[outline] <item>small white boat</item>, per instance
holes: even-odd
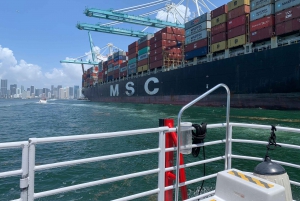
[[[39,102],[39,103],[46,104],[47,103],[47,99],[45,98],[41,98]]]

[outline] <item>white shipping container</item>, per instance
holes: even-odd
[[[205,30],[203,30],[197,33],[192,35],[185,38],[185,45],[189,44],[202,39],[207,38],[207,32],[209,31]]]
[[[186,23],[185,24],[185,29],[188,29],[192,27],[197,25],[198,24],[206,21],[210,21],[211,19],[211,14],[210,12],[208,13],[202,14],[202,15]]]
[[[154,35],[150,34],[147,35],[143,37],[138,40],[138,44],[140,44],[146,41],[151,39]]]
[[[250,12],[250,21],[253,21],[264,17],[267,16],[274,14],[274,4],[270,4],[265,6]]]
[[[276,1],[275,4],[275,11],[276,13],[285,9],[290,8],[294,6],[300,5],[300,0],[278,0],[280,1]]]
[[[186,37],[194,34],[205,29],[210,29],[211,27],[211,21],[206,21],[193,27],[189,29],[185,30],[185,35]]]
[[[252,12],[253,11],[266,5],[270,4],[274,4],[275,1],[273,0],[252,0],[250,4],[250,8]]]

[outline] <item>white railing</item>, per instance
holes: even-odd
[[[150,195],[157,194],[157,200],[164,200],[164,192],[175,188],[175,186],[164,186],[165,172],[176,170],[176,166],[165,168],[165,153],[177,151],[177,147],[165,148],[165,133],[170,132],[176,132],[175,128],[162,127],[137,130],[106,133],[84,135],[38,138],[30,138],[29,141],[4,143],[0,143],[0,149],[11,149],[22,148],[22,166],[20,170],[16,170],[0,173],[0,178],[21,175],[20,183],[21,193],[20,200],[24,201],[27,200],[31,201],[35,199],[66,192],[89,187],[147,175],[152,174],[158,174],[158,185],[155,189],[121,198],[115,200],[130,200]],[[65,187],[36,193],[34,191],[35,179],[34,181],[35,172],[50,169],[81,164],[127,157],[137,156],[143,154],[150,154],[153,153],[158,153],[158,168],[115,177],[94,181]],[[39,144],[44,144],[74,141],[91,140],[136,135],[149,134],[152,133],[159,133],[159,146],[156,148],[123,153],[90,158],[79,159],[36,166],[35,161],[36,152],[35,147]],[[229,123],[228,144],[229,149],[228,154],[227,168],[231,168],[231,159],[244,159],[249,160],[262,161],[262,158],[238,155],[232,155],[231,142],[240,143],[249,143],[266,145],[267,142],[252,140],[236,139],[232,139],[232,127],[238,127],[264,129],[269,129],[272,127],[265,125],[261,125],[237,123]],[[217,157],[181,165],[180,168],[186,168],[216,161],[225,160],[225,154]],[[212,178],[216,177],[217,173],[179,183],[178,187],[188,185]],[[195,147],[208,146],[217,144],[226,143],[226,139],[202,143],[192,146]],[[281,127],[277,126],[277,131],[284,131],[298,133],[300,134],[300,129]],[[300,169],[300,165],[280,161],[272,160],[282,165]],[[204,194],[188,199],[188,201],[195,200],[214,194],[215,191],[211,191]],[[226,128],[226,123],[220,124],[211,124],[207,126],[208,129],[219,128]],[[300,150],[300,145],[279,144],[283,147]],[[300,182],[294,181],[291,179],[291,184],[300,186]]]

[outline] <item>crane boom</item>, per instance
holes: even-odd
[[[114,34],[121,35],[136,37],[138,37],[140,38],[149,34],[151,33],[147,33],[139,31],[135,31],[124,29],[111,27],[109,26],[95,25],[84,23],[78,23],[76,26],[77,28],[81,30],[85,30],[101,32]]]
[[[156,19],[152,19],[144,17],[131,15],[119,12],[115,12],[112,10],[103,10],[92,8],[86,8],[85,12],[83,13],[87,15],[85,16],[100,18],[106,19],[119,21],[122,22],[131,23],[140,25],[144,25],[152,27],[163,28],[167,26],[177,27],[180,28],[184,28],[184,25],[176,23],[169,22]]]

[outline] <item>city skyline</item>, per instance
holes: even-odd
[[[64,87],[61,85],[53,85],[52,84],[50,88],[45,87],[41,88],[33,86],[35,85],[28,86],[20,85],[13,83],[14,84],[9,84],[9,80],[5,79],[1,79],[1,85],[0,98],[35,98],[39,97],[54,98],[63,99],[76,98],[76,99],[80,97],[81,95],[81,91],[79,85],[70,86],[66,86]]]

